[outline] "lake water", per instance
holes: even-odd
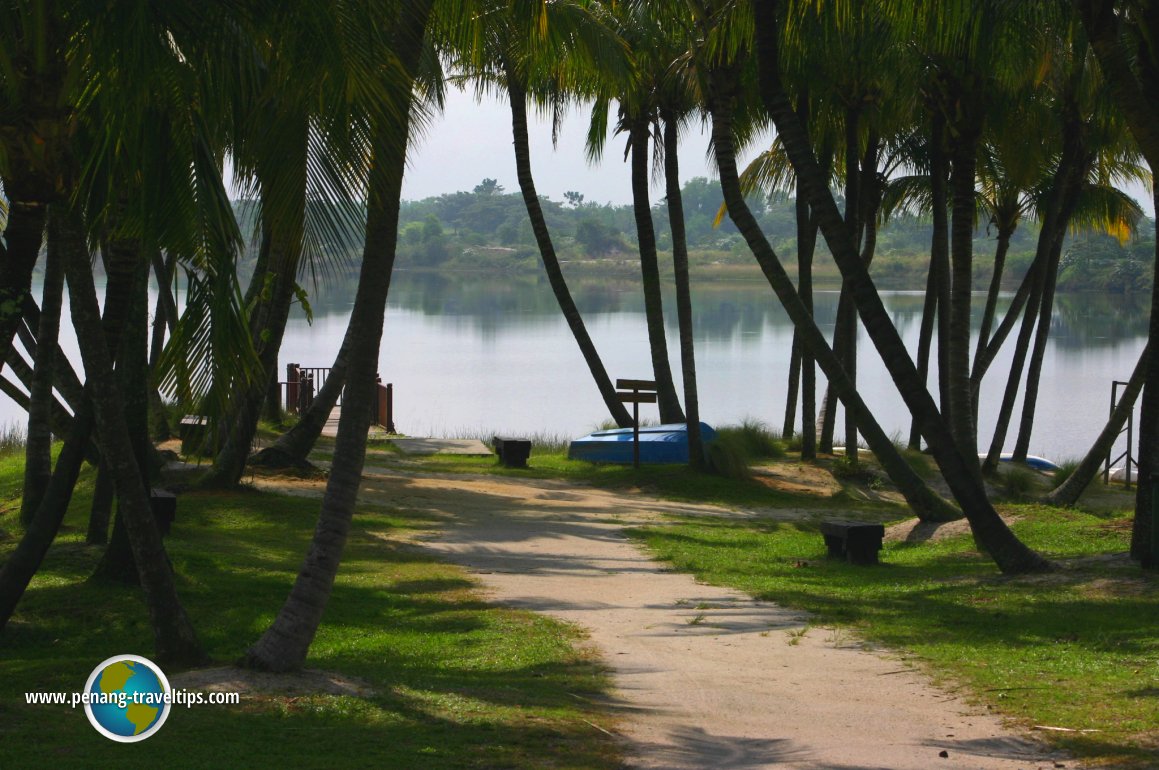
[[[395,383],[395,425],[406,434],[436,436],[547,433],[579,437],[607,419],[607,412],[545,280],[535,277],[492,277],[458,274],[438,275],[398,272],[392,286],[379,365],[382,380]],[[1044,365],[1031,452],[1055,459],[1081,456],[1097,434],[1108,414],[1111,381],[1127,379],[1146,341],[1147,297],[1059,296]],[[694,287],[695,340],[702,420],[716,426],[755,417],[780,430],[783,417],[793,328],[763,278],[748,281],[702,282]],[[571,288],[611,378],[652,378],[639,282],[575,278]],[[297,312],[287,330],[280,361],[328,367],[342,339],[351,301],[344,291],[332,289],[313,299],[313,323]],[[888,433],[909,434],[909,415],[867,338],[859,344],[858,387]],[[988,446],[1011,355],[1008,345],[984,382],[980,405],[980,445]],[[911,350],[916,348],[922,304],[921,292],[886,292],[885,304]],[[818,291],[815,302],[819,324],[831,335],[838,292]],[[669,355],[678,378],[679,366],[674,295],[667,293]],[[25,419],[22,410],[0,394],[0,422]],[[655,419],[655,406],[644,405],[641,416]],[[74,340],[62,344],[76,361]]]

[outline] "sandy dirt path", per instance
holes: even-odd
[[[806,616],[734,591],[701,584],[652,560],[622,534],[624,527],[657,521],[660,513],[730,515],[718,507],[676,503],[553,482],[404,474],[392,469],[367,467],[362,492],[364,499],[429,512],[446,522],[442,534],[424,544],[476,574],[494,601],[551,615],[585,628],[613,675],[629,767],[687,769],[796,768],[814,770],[925,770],[930,769],[1025,770],[1079,765],[1004,727],[1000,719],[937,687],[895,655],[869,651],[850,635],[809,625]]]

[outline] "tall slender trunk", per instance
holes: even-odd
[[[1144,384],[1149,347],[1145,346],[1127,384],[1104,427],[1080,463],[1063,483],[1043,498],[1048,504],[1068,506],[1075,504],[1086,488],[1096,475],[1112,449],[1133,409]],[[1147,481],[1140,478],[1140,486]]]
[[[812,267],[817,237],[817,226],[812,214],[806,197],[798,185],[794,208],[797,242],[798,284],[798,295],[807,314],[812,318],[814,309],[813,298]],[[812,354],[806,345],[801,344],[800,382],[801,386],[801,421],[802,427],[801,460],[816,460],[817,442],[816,365]],[[802,129],[807,132],[809,124],[809,96],[804,90],[798,97],[798,112],[801,117]]]
[[[333,463],[314,536],[291,592],[270,628],[246,651],[245,661],[250,667],[281,672],[302,667],[328,602],[349,531],[365,459],[366,439],[371,417],[369,406],[375,396],[375,381],[390,275],[393,269],[412,97],[409,85],[399,96],[396,122],[376,128],[367,204],[366,236],[358,288],[347,328],[351,346],[346,395],[350,407],[341,413]],[[401,11],[401,22],[396,30],[395,54],[408,75],[416,71],[432,0],[418,0]]]
[[[1045,262],[1046,256],[1040,258],[1037,254],[1020,284],[1002,320],[990,339],[984,346],[980,345],[971,370],[971,380],[976,412],[982,381],[990,366],[996,358],[998,353],[1016,324],[1018,318],[1035,288],[1041,266]]]
[[[115,365],[115,377],[121,399],[124,420],[146,495],[151,487],[148,473],[149,451],[146,349],[147,341],[147,295],[149,266],[138,239],[113,239],[107,248],[105,266],[109,277],[106,289],[105,303],[122,307],[123,316],[117,347],[113,350]],[[120,498],[120,485],[112,462],[106,456],[100,468],[116,488],[118,505],[108,546],[94,572],[94,577],[136,585],[140,578],[129,528],[124,520],[124,503]],[[109,498],[102,500],[95,493],[90,518],[90,532],[96,538],[98,531],[107,531]]]
[[[1031,337],[1033,332],[1035,313],[1041,295],[1043,278],[1042,274],[1046,268],[1045,262],[1040,269],[1035,272],[1034,286],[1024,311],[1022,326],[1015,344],[1014,356],[1009,371],[1007,383],[997,419],[989,450],[982,467],[982,471],[987,474],[994,472],[997,468],[1004,445],[1029,349]]]
[[[621,427],[632,426],[632,418],[624,405],[618,399],[615,388],[596,350],[567,286],[552,243],[535,186],[531,170],[526,109],[527,95],[513,67],[508,67],[506,75],[509,102],[512,115],[513,136],[518,180],[546,274],[556,299],[613,420]]]
[[[777,0],[754,0],[760,92],[800,182],[805,190],[842,275],[851,280],[854,299],[864,325],[909,410],[922,421],[922,431],[947,482],[968,519],[976,540],[985,548],[1003,572],[1014,573],[1047,569],[1052,565],[1028,547],[1012,533],[987,499],[985,490],[961,454],[945,421],[917,376],[916,369],[869,276],[840,217],[824,178],[781,82],[778,57],[779,38]],[[767,275],[775,275],[776,256],[769,247],[759,258]],[[802,309],[796,306],[789,312],[795,323],[808,323]]]
[[[812,354],[847,409],[853,412],[869,447],[918,517],[927,520],[944,520],[961,516],[951,505],[933,493],[902,457],[878,423],[845,373],[840,362],[807,310],[744,200],[736,167],[730,98],[728,80],[721,82],[718,78],[709,104],[712,117],[712,135],[723,193],[730,217],[741,233],[778,298],[801,335],[802,343]]]
[[[271,446],[260,451],[251,459],[251,463],[272,467],[302,467],[308,463],[308,457],[321,433],[341,394],[346,382],[351,342],[349,326],[338,352],[333,362],[324,384],[315,396],[309,407],[301,414],[298,421]]]
[[[973,236],[976,218],[976,178],[977,148],[981,127],[971,114],[956,123],[957,133],[952,152],[951,284],[949,337],[945,342],[948,349],[949,402],[943,409],[960,452],[969,467],[981,480],[970,376],[971,311],[973,283]],[[960,101],[968,103],[974,101],[967,95]]]
[[[950,389],[951,290],[950,233],[948,177],[949,173],[949,163],[945,153],[946,131],[944,115],[935,106],[931,114],[931,142],[930,147],[932,222],[931,260],[937,298],[936,304],[937,350],[937,379],[940,408],[944,417],[949,421],[952,404]]]
[[[51,450],[52,441],[51,414],[54,406],[53,385],[62,299],[64,270],[59,239],[59,223],[50,218],[42,301],[38,327],[34,371],[29,395],[28,424],[26,442],[24,484],[21,506],[21,521],[26,527],[30,524],[48,487],[52,473]]]
[[[999,223],[992,273],[978,334],[972,368],[973,372],[989,343],[1004,274],[1004,266],[1011,239],[1016,228],[1015,224]],[[977,389],[973,387],[975,404],[974,409],[976,423],[977,402],[978,398]]]
[[[638,237],[646,321],[653,372],[657,387],[657,398],[661,423],[685,422],[685,418],[676,392],[668,354],[663,309],[663,302],[655,235],[649,196],[651,134],[648,119],[635,119],[630,130],[630,150],[633,199],[633,209]]]
[[[247,294],[250,316],[250,333],[260,366],[253,379],[232,399],[235,409],[224,417],[225,440],[214,460],[213,468],[204,484],[234,486],[242,477],[270,382],[276,379],[279,352],[293,301],[305,230],[308,130],[308,118],[304,113],[291,116],[279,115],[282,120],[293,121],[297,133],[292,154],[262,168],[262,253],[265,257],[264,269],[255,270]]]
[[[125,421],[124,403],[113,370],[108,341],[101,328],[99,311],[88,255],[79,248],[69,255],[67,265],[72,317],[86,371],[102,453],[116,482],[120,513],[126,527],[147,604],[159,663],[195,664],[204,661],[205,655],[190,621],[177,595],[172,571],[153,517],[134,446]]]
[[[1149,326],[1145,381],[1140,409],[1139,458],[1140,482],[1137,486],[1134,518],[1130,551],[1132,558],[1139,560],[1145,568],[1159,568],[1159,563],[1153,562],[1151,545],[1153,537],[1152,527],[1156,526],[1152,512],[1152,483],[1148,483],[1159,469],[1159,219],[1156,223],[1156,249]],[[1159,187],[1153,190],[1153,204],[1159,204]]]
[[[672,239],[681,363],[690,464],[694,469],[704,466],[704,454],[700,423],[695,357],[694,330],[687,243],[678,158],[678,118],[670,112],[662,115],[663,127],[666,198]]]
[[[916,365],[919,379],[924,387],[928,388],[929,366],[938,296],[937,292],[938,280],[936,272],[937,264],[932,258],[929,265],[919,335],[918,352]],[[921,449],[921,434],[919,421],[915,417],[911,422],[911,430],[907,445],[909,449],[917,451]]]
[[[795,431],[795,424],[798,407],[798,397],[800,389],[801,373],[802,346],[798,332],[794,329],[791,346],[787,388],[786,404],[782,432],[782,438],[786,440],[793,438]]]
[[[3,233],[5,245],[0,245],[0,369],[7,359],[17,330],[23,321],[23,311],[26,299],[30,297],[32,272],[38,259],[45,227],[47,207],[43,203],[24,200],[19,194],[19,187],[14,188],[12,179],[6,177],[4,181],[10,202],[8,224]]]

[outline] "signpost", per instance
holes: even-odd
[[[639,403],[657,403],[657,386],[655,380],[617,379],[616,384],[617,389],[631,391],[617,393],[619,400],[624,403],[631,403],[633,407],[633,462],[634,468],[638,469],[640,464],[639,435],[640,422],[639,417]]]

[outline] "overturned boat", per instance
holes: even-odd
[[[597,431],[572,441],[568,450],[568,458],[598,462],[629,464],[633,462],[633,429],[629,427]],[[689,459],[687,427],[684,423],[674,423],[640,428],[640,463],[663,464],[687,463]],[[716,432],[709,426],[701,421],[700,426],[702,442],[707,443],[716,438]]]

